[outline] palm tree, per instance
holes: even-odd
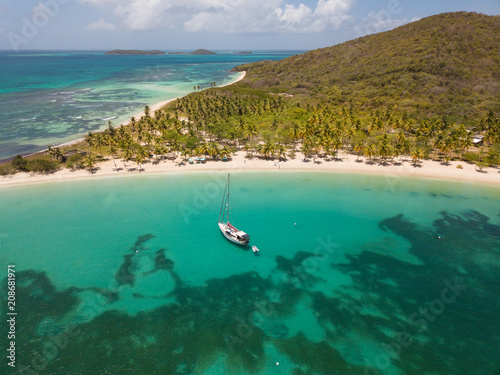
[[[110,121],[108,121],[108,128],[107,130],[109,135],[111,139],[114,139],[116,135],[117,131],[113,126],[112,128],[112,122]]]
[[[93,145],[97,147],[99,147],[100,153],[101,158],[102,156],[102,146],[107,144],[106,138],[105,138],[103,133],[96,133],[93,138]]]
[[[257,134],[257,128],[255,124],[249,124],[246,129],[245,133],[246,133],[248,139],[250,139],[256,136]]]
[[[136,130],[137,123],[135,117],[132,116],[130,119],[130,124],[133,132],[137,131]]]
[[[114,165],[114,169],[117,170],[116,162],[115,161],[115,157],[117,150],[116,143],[114,142],[113,141],[110,145],[110,149],[109,151],[112,158],[113,163]]]
[[[144,136],[144,140],[148,147],[149,146],[150,146],[153,140],[154,136],[153,134],[148,132]]]
[[[205,155],[205,158],[210,152],[210,146],[206,143],[204,143],[200,145],[197,150],[197,154],[201,154]]]
[[[416,166],[419,161],[425,157],[425,155],[422,149],[418,147],[414,149],[411,154],[411,157],[413,161],[413,165]]]
[[[158,159],[158,156],[167,153],[167,149],[166,146],[165,146],[160,143],[156,143],[156,144],[154,147],[154,151],[153,151],[155,155],[156,159]]]
[[[137,152],[136,153],[135,159],[137,163],[139,166],[139,171],[143,170],[142,169],[142,165],[145,159],[149,158],[150,154],[148,149],[146,146],[142,146],[138,144],[137,143],[136,148]]]
[[[370,159],[370,160],[375,156],[376,152],[375,146],[372,144],[371,144],[366,147],[365,147],[364,151],[364,155]]]
[[[239,120],[239,122],[236,128],[238,131],[243,132],[245,131],[246,127],[246,125],[244,119],[241,117]]]
[[[125,143],[120,146],[120,147],[122,151],[122,155],[124,167],[126,168],[126,161],[128,161],[132,159],[134,155],[133,150],[129,143]]]
[[[342,139],[338,136],[334,136],[332,140],[331,144],[335,153],[336,154],[341,147],[342,149],[343,144]]]
[[[62,150],[61,151],[60,147],[54,147],[48,146],[47,151],[50,156],[51,154],[51,157],[57,160],[59,160],[60,157],[62,161],[63,155],[64,157]]]
[[[356,130],[354,126],[349,126],[345,132],[345,135],[347,139],[348,142],[350,142],[350,140],[353,136],[354,135]]]
[[[332,140],[328,137],[321,137],[318,143],[319,148],[323,149],[323,150],[326,155],[330,155],[331,153]],[[332,152],[335,154],[336,152],[337,151]]]
[[[90,132],[88,132],[88,133],[85,137],[84,142],[88,144],[89,148],[88,153],[89,156],[91,154],[91,150],[94,143],[94,134]]]
[[[84,164],[91,173],[94,173],[94,168],[96,164],[96,158],[93,156],[89,154],[84,159]]]
[[[446,150],[446,145],[444,137],[443,133],[439,134],[435,140],[433,145],[434,147],[435,148],[440,151],[445,150]]]
[[[291,138],[293,139],[295,146],[295,144],[300,137],[300,127],[298,123],[294,122],[290,131]]]
[[[142,121],[139,121],[136,126],[137,134],[137,138],[140,142],[141,141],[143,137],[144,125]]]
[[[393,151],[393,156],[396,158],[403,155],[403,149],[404,143],[397,143],[394,148]]]
[[[473,146],[472,136],[468,135],[462,139],[460,143],[460,148],[461,148],[463,153],[465,153],[469,148]]]
[[[306,159],[309,158],[312,151],[312,147],[311,142],[304,141],[301,148],[301,152],[302,152],[304,156],[304,160],[308,160]]]
[[[120,126],[116,132],[118,137],[120,140],[124,140],[127,134],[127,130],[123,124]]]
[[[220,151],[219,154],[223,159],[225,157],[228,158],[231,156],[231,151],[228,146],[225,145]]]
[[[182,148],[180,142],[176,139],[171,142],[170,147],[171,152],[176,153],[182,150]]]
[[[265,145],[260,145],[258,151],[263,157],[268,158],[272,156],[274,156],[275,150],[275,146],[273,142],[271,141],[269,141],[264,144]]]
[[[356,162],[357,161],[359,161],[359,156],[363,154],[365,148],[363,142],[359,142],[355,144],[353,149],[357,156]]]
[[[406,140],[405,135],[403,131],[399,131],[397,135],[396,136],[396,140],[397,144],[401,144]]]
[[[214,159],[216,159],[220,153],[219,145],[215,142],[211,142],[207,145],[208,149],[208,154]]]
[[[151,118],[150,117],[150,107],[146,105],[144,109],[144,117],[147,119]]]
[[[53,148],[49,145],[48,147],[47,145],[47,151],[49,155],[53,158],[54,158],[55,154],[55,149]]]
[[[441,153],[442,151],[445,155],[447,160],[451,155],[451,153],[454,147],[455,142],[451,136],[449,136],[445,138],[444,143],[441,148]],[[450,155],[447,154],[449,153]]]
[[[281,160],[286,161],[288,155],[286,150],[284,146],[282,145],[278,145],[276,148],[278,159]]]
[[[392,154],[392,148],[387,134],[384,134],[383,138],[379,144],[378,151],[379,156],[384,160],[386,159],[384,158]]]
[[[64,155],[64,154],[60,147],[56,147],[55,150],[55,156],[57,160],[61,159],[62,162]]]

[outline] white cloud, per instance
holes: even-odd
[[[382,10],[377,12],[370,12],[367,17],[363,19],[360,25],[356,26],[356,29],[361,36],[384,31],[390,30],[405,24],[417,21],[421,18],[416,17],[409,19],[405,18],[403,19],[395,18],[388,10]]]
[[[120,4],[120,0],[79,0],[81,3],[86,4],[93,6],[97,6],[101,7],[108,6],[115,6],[119,4]]]
[[[116,29],[116,26],[106,21],[102,18],[97,21],[87,26],[87,29],[90,30],[112,30]]]
[[[316,17],[321,21],[325,23],[325,28],[338,29],[343,22],[352,18],[347,14],[353,2],[350,0],[319,0],[315,12]]]
[[[314,32],[338,29],[343,22],[350,18],[347,13],[355,0],[318,0],[315,7],[309,6],[302,3],[296,6],[290,4],[285,0],[78,0],[86,5],[101,8],[106,7],[113,10],[113,14],[121,22],[121,27],[131,30],[146,30],[172,28],[183,29],[189,32],[259,33],[270,32]]]

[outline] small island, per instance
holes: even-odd
[[[215,55],[218,53],[204,49],[198,49],[196,50],[188,53],[184,52],[168,52],[168,54],[177,55]]]
[[[198,49],[190,53],[192,55],[215,55],[218,53],[209,50],[203,49]]]
[[[248,55],[253,53],[250,51],[237,51],[239,52],[234,52],[234,54],[244,55]]]
[[[165,52],[157,50],[144,51],[140,50],[121,50],[117,49],[115,50],[109,51],[104,54],[109,55],[163,55],[166,53]]]

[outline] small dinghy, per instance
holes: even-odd
[[[258,253],[259,251],[259,250],[256,246],[252,246],[252,249],[254,253]]]

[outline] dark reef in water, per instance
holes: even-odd
[[[135,282],[135,277],[134,273],[132,269],[133,265],[133,259],[136,254],[140,252],[145,250],[144,245],[151,239],[155,236],[151,234],[147,234],[139,237],[133,247],[130,248],[128,254],[124,254],[124,261],[121,266],[117,273],[115,274],[115,278],[119,284],[119,285],[123,285],[127,284],[133,286]]]
[[[348,257],[348,262],[330,265],[335,270],[350,277],[354,283],[327,295],[314,288],[323,281],[304,265],[314,254],[303,250],[288,257],[278,256],[273,274],[285,275],[280,279],[263,278],[256,271],[207,281],[205,286],[191,286],[182,282],[166,249],[147,252],[147,242],[155,236],[144,235],[125,253],[123,263],[116,274],[117,289],[109,290],[93,287],[83,289],[74,287],[58,292],[43,272],[27,271],[18,273],[17,301],[23,318],[18,324],[18,362],[23,365],[36,364],[43,373],[60,374],[200,374],[220,356],[225,356],[228,368],[235,373],[252,373],[272,370],[263,367],[271,361],[266,357],[265,345],[270,344],[294,363],[291,374],[385,374],[381,361],[386,359],[404,374],[492,374],[497,371],[500,354],[500,306],[498,302],[500,279],[500,227],[478,212],[471,211],[461,214],[442,213],[431,227],[423,228],[400,215],[380,221],[380,228],[409,240],[411,253],[422,261],[422,265],[409,264],[390,256],[366,251]],[[158,272],[169,274],[175,282],[175,289],[155,299],[166,299],[163,306],[131,316],[112,306],[121,299],[120,290],[133,287],[139,279]],[[288,326],[286,320],[303,300],[308,300],[318,323],[325,331],[324,340],[312,343],[304,333]],[[81,292],[91,292],[105,297],[105,309],[69,333],[67,317],[79,306]],[[363,355],[361,338],[375,343],[380,352],[373,357]],[[147,255],[152,268],[145,272],[138,266],[140,257]],[[132,297],[139,303],[149,297],[134,292]],[[56,351],[47,349],[54,342],[63,342]],[[5,325],[0,325],[0,336],[5,337]]]

